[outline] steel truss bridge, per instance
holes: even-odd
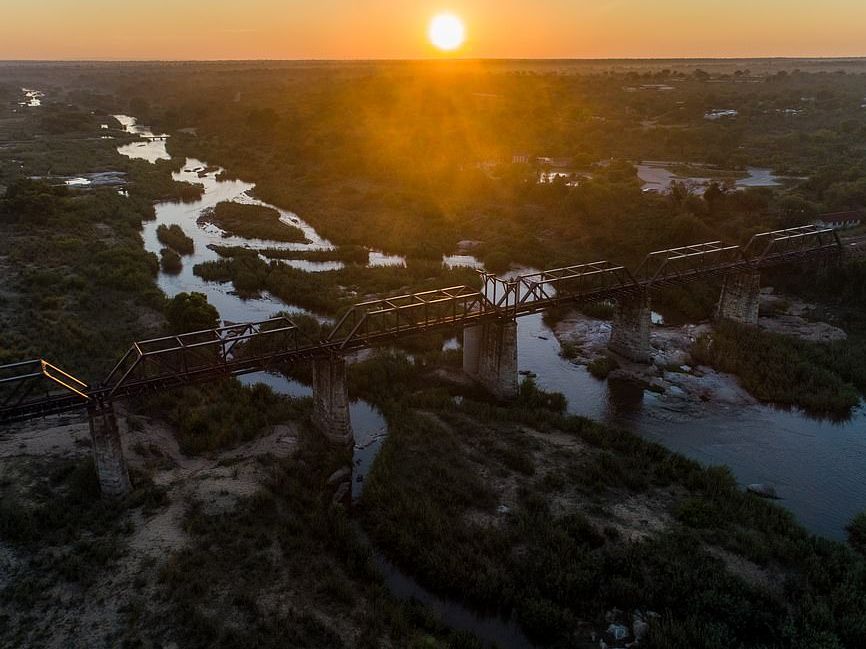
[[[459,286],[369,301],[352,306],[321,341],[310,338],[290,319],[285,317],[136,342],[100,384],[89,385],[42,359],[0,366],[0,424],[101,406],[116,399],[135,397],[197,383],[272,369],[291,363],[348,353],[423,332],[474,325],[497,320],[509,320],[563,304],[612,300],[628,300],[657,288],[677,286],[739,272],[752,272],[787,264],[805,265],[840,256],[843,247],[834,230],[808,226],[756,234],[745,246],[729,245],[716,241],[651,252],[634,272],[605,260],[506,278],[482,272],[482,290]]]

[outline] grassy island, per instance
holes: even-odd
[[[200,222],[211,223],[223,229],[227,234],[240,236],[248,238],[300,243],[308,241],[300,228],[280,221],[280,212],[273,208],[259,205],[250,205],[224,201],[219,203],[212,209],[205,211],[200,218]]]

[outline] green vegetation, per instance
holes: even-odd
[[[189,255],[194,253],[194,241],[184,233],[183,229],[178,224],[172,224],[169,226],[162,224],[157,227],[157,237],[160,242],[182,255]]]
[[[240,246],[223,246],[211,244],[207,247],[214,251],[221,257],[229,258],[243,256],[258,256],[259,252],[257,250]]]
[[[222,257],[226,258],[261,255],[269,259],[288,260],[303,260],[315,262],[322,262],[337,261],[349,264],[355,264],[366,265],[369,261],[369,249],[359,246],[344,246],[329,250],[288,250],[276,248],[253,249],[237,246],[226,246],[212,245],[208,246]]]
[[[42,356],[86,380],[104,376],[133,339],[140,338],[143,332],[152,332],[160,324],[164,298],[154,283],[159,259],[143,250],[139,232],[141,220],[148,215],[149,203],[120,196],[113,190],[95,190],[82,194],[41,182],[24,179],[13,182],[0,202],[0,267],[3,277],[0,317],[0,363]]]
[[[160,250],[160,264],[162,271],[171,274],[178,274],[181,272],[183,265],[180,255],[172,249],[168,248],[164,248]]]
[[[599,379],[606,379],[611,372],[619,368],[618,362],[611,356],[604,355],[593,359],[587,366],[587,370],[595,377]]]
[[[259,384],[244,388],[235,379],[221,382],[185,389],[172,393],[164,393],[149,399],[143,411],[160,413],[175,429],[181,451],[186,454],[193,455],[234,447],[253,439],[274,425],[303,418],[309,414],[310,404],[305,401],[298,402],[274,394],[269,387]]]
[[[848,537],[848,541],[851,546],[862,555],[866,556],[866,512],[862,512],[855,517],[847,527]]]
[[[316,262],[339,261],[344,263],[366,265],[369,261],[369,249],[362,246],[341,246],[332,250],[317,250],[293,251],[270,248],[261,251],[261,254],[270,259],[299,259]]]
[[[227,233],[248,238],[290,242],[307,242],[306,237],[300,228],[282,222],[278,211],[267,206],[242,204],[231,202],[220,202],[214,208],[204,211],[199,218],[200,222],[212,223],[219,227]]]
[[[300,214],[333,243],[379,248],[416,257],[433,257],[453,252],[458,241],[468,239],[482,242],[474,254],[501,269],[514,262],[543,267],[607,258],[631,264],[649,250],[715,239],[741,241],[757,230],[804,223],[819,212],[863,206],[866,200],[861,181],[866,158],[856,143],[866,127],[859,76],[863,64],[845,62],[849,73],[830,75],[820,64],[806,69],[798,62],[758,74],[732,68],[695,75],[694,63],[645,63],[620,73],[588,63],[514,65],[493,61],[474,67],[455,65],[453,74],[438,75],[435,65],[420,63],[323,66],[314,71],[286,65],[242,73],[215,65],[170,75],[142,71],[162,100],[151,108],[151,119],[170,129],[195,108],[196,137],[173,137],[170,148],[220,163],[235,175],[256,180],[256,196]],[[764,166],[797,178],[777,189],[757,188],[736,192],[723,182],[699,198],[681,186],[668,196],[643,193],[632,163],[643,160],[677,160],[676,171],[723,177],[739,176],[747,165]],[[570,158],[569,170],[584,170],[591,175],[572,187],[564,182],[538,184],[538,175],[545,165],[538,156]],[[703,114],[720,105],[736,107],[741,118],[727,122],[708,122]],[[675,88],[670,93],[623,91],[647,83],[666,83]],[[227,74],[244,101],[224,102]],[[795,118],[777,112],[793,106],[801,111]],[[514,153],[527,154],[527,164],[513,164]],[[220,101],[221,111],[207,110]]]
[[[707,469],[630,435],[578,418],[564,417],[551,410],[519,404],[508,409],[466,400],[459,405],[428,390],[389,410],[389,436],[367,480],[361,508],[366,528],[389,557],[437,593],[460,599],[480,609],[513,615],[532,638],[547,646],[578,646],[589,641],[589,629],[606,629],[605,611],[612,609],[660,611],[662,619],[652,623],[648,647],[696,646],[714,649],[783,645],[793,647],[857,647],[866,641],[866,626],[861,614],[866,601],[866,562],[845,546],[808,536],[783,509],[742,492],[726,469]],[[647,503],[661,527],[655,533],[639,526],[626,537],[615,507],[620,503]]]
[[[174,333],[196,332],[214,328],[219,326],[219,314],[215,307],[209,304],[205,295],[197,292],[189,293],[182,292],[166,302],[165,313],[170,329]]]
[[[810,343],[793,338],[723,322],[710,334],[703,336],[693,345],[691,353],[696,361],[737,375],[745,388],[759,399],[785,405],[794,405],[815,412],[844,416],[860,402],[860,393],[866,390],[866,346],[847,341],[827,344]]]
[[[402,293],[412,290],[430,290],[444,286],[465,285],[476,286],[479,281],[477,274],[467,269],[450,269],[437,262],[411,260],[405,267],[372,267],[350,266],[334,271],[308,273],[277,262],[266,262],[256,256],[242,255],[196,265],[193,272],[207,281],[231,281],[240,295],[253,295],[262,290],[267,290],[286,302],[325,314],[333,314],[346,305],[359,301],[359,296]]]
[[[200,503],[191,503],[183,524],[191,538],[189,546],[172,556],[160,572],[159,579],[169,605],[168,615],[154,623],[171,626],[171,636],[189,648],[280,647],[292,646],[327,649],[358,647],[371,649],[383,646],[438,649],[481,649],[481,645],[471,634],[450,632],[428,611],[416,603],[400,604],[390,597],[372,561],[371,552],[343,509],[331,506],[327,481],[334,459],[319,437],[304,430],[298,454],[285,460],[268,460],[265,465],[268,475],[262,491],[242,500],[229,512],[207,512]],[[275,593],[277,597],[262,597],[263,593]]]

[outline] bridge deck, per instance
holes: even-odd
[[[286,364],[368,348],[387,341],[439,329],[464,327],[492,320],[510,320],[562,304],[623,299],[662,287],[685,284],[740,271],[754,271],[790,263],[805,263],[838,255],[843,247],[833,231],[809,226],[755,235],[744,248],[715,241],[650,253],[634,273],[622,266],[603,261],[543,271],[505,279],[483,272],[483,290],[459,286],[365,302],[350,308],[324,340],[309,340],[290,319],[283,317],[255,323],[246,323],[134,343],[102,383],[91,387],[43,360],[0,366],[0,424],[82,409],[113,399],[133,397],[192,384],[271,369]]]

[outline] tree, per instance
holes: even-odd
[[[197,292],[189,293],[184,292],[179,294],[167,302],[165,309],[165,314],[172,331],[177,334],[181,333],[211,329],[217,327],[219,323],[219,314],[215,307],[209,304],[205,295]]]
[[[724,194],[718,182],[713,181],[709,184],[704,193],[703,199],[707,203],[710,213],[714,212],[716,205],[724,198]]]
[[[848,535],[848,543],[859,553],[866,555],[866,510],[853,518],[846,528]]]

